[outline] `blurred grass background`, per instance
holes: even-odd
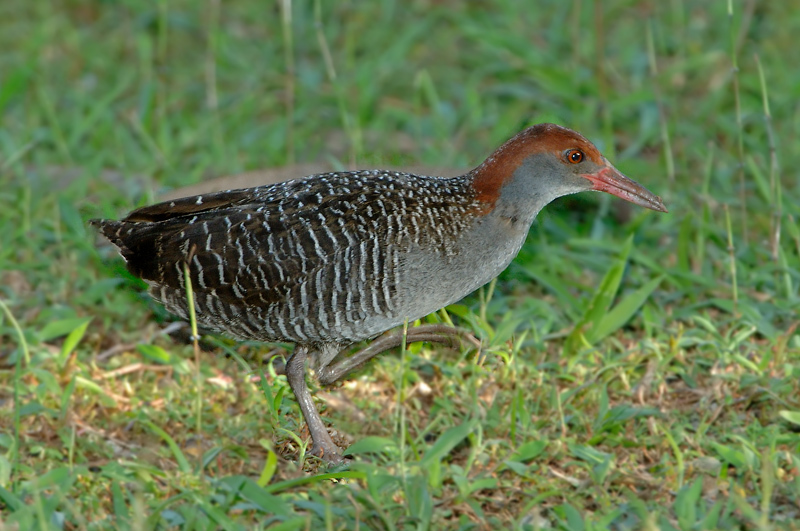
[[[799,2],[611,0],[457,2],[446,0],[352,2],[290,1],[4,0],[0,5],[0,445],[0,522],[8,529],[412,529],[797,529],[800,512],[800,394],[798,172],[800,165],[800,72],[791,66],[800,26]],[[386,355],[340,387],[321,392],[332,428],[345,440],[359,441],[349,470],[328,472],[303,456],[308,435],[284,379],[266,375],[254,384],[260,358],[287,345],[243,345],[209,340],[197,368],[186,340],[163,333],[172,319],[152,303],[84,223],[91,217],[118,217],[168,191],[221,175],[316,161],[333,169],[419,165],[471,168],[519,129],[545,120],[567,125],[590,137],[617,167],[666,199],[669,215],[632,210],[611,198],[588,193],[559,200],[540,215],[520,256],[498,282],[448,309],[448,316],[482,339],[481,353],[416,345],[402,356]]]

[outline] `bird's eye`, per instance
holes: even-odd
[[[571,149],[566,152],[566,158],[570,163],[577,164],[583,161],[584,155],[582,151],[578,149]]]

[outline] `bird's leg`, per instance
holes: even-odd
[[[343,461],[340,451],[331,438],[314,404],[306,383],[306,360],[308,353],[308,348],[303,346],[297,346],[291,358],[287,361],[285,371],[288,382],[298,402],[312,438],[312,448],[310,453],[319,457],[328,463],[337,464]]]
[[[345,376],[376,355],[401,345],[404,333],[400,330],[392,334],[382,336],[373,341],[370,345],[332,365],[324,367],[317,371],[317,378],[322,385],[329,385]],[[406,343],[425,341],[442,343],[452,347],[460,346],[462,338],[467,338],[478,346],[479,344],[469,331],[440,324],[428,324],[407,329]]]

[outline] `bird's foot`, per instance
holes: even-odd
[[[318,443],[314,442],[308,453],[320,459],[329,465],[335,465],[333,466],[344,464],[350,460],[341,455],[341,450],[333,443],[328,444],[327,442]]]
[[[321,385],[329,385],[349,374],[374,356],[392,348],[400,346],[403,342],[403,332],[401,330],[380,337],[374,340],[366,347],[351,356],[343,358],[337,362],[317,371],[316,375]],[[407,344],[421,341],[442,343],[451,347],[458,347],[464,342],[480,349],[480,341],[475,338],[470,331],[441,324],[426,324],[408,329],[405,338]]]

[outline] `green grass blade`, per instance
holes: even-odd
[[[587,331],[585,335],[586,339],[590,344],[594,344],[620,329],[632,318],[652,293],[661,283],[664,277],[660,276],[653,279],[637,290],[626,297],[616,305],[607,313],[601,317],[598,323]]]
[[[345,450],[344,455],[354,455],[366,453],[380,453],[389,451],[393,452],[398,450],[398,444],[395,440],[383,437],[375,436],[371,436],[363,438],[351,445]]]
[[[584,340],[584,334],[591,328],[597,327],[606,314],[618,290],[633,243],[633,237],[631,234],[623,245],[617,260],[612,264],[587,308],[582,319],[575,327],[566,340],[564,349],[567,354],[576,352]]]
[[[420,461],[420,467],[424,469],[431,465],[432,462],[439,462],[448,454],[475,429],[477,422],[476,418],[468,421],[447,430],[441,435]]]
[[[166,442],[172,453],[179,467],[179,470],[185,474],[189,474],[192,473],[192,468],[179,446],[171,436],[165,431],[150,421],[145,420],[144,423],[150,430],[158,435]]]
[[[277,456],[273,450],[267,450],[267,456],[264,467],[260,476],[257,483],[260,487],[263,487],[269,483],[274,475],[277,467]]]
[[[263,490],[268,493],[273,494],[289,489],[300,486],[323,482],[334,479],[357,479],[362,480],[366,478],[366,473],[359,471],[345,470],[345,471],[326,473],[279,482],[263,487]]]
[[[60,360],[60,366],[64,367],[70,355],[80,342],[85,334],[88,326],[92,319],[90,318],[85,319],[68,334],[62,345]]]

